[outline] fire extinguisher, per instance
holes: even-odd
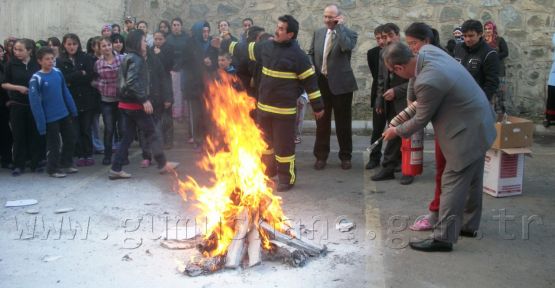
[[[401,148],[402,156],[402,174],[408,176],[414,176],[421,175],[423,170],[423,137],[424,135],[423,130],[415,133],[409,138],[402,138],[402,144]]]

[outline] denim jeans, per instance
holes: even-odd
[[[123,139],[114,159],[112,166],[112,170],[117,172],[121,171],[123,163],[128,157],[128,150],[135,137],[137,129],[141,130],[145,137],[146,141],[149,145],[153,156],[157,163],[159,168],[163,168],[166,163],[166,158],[162,148],[162,143],[156,132],[155,124],[152,115],[148,115],[142,110],[128,110],[122,109],[121,112],[122,118],[125,126],[124,131]]]
[[[64,118],[47,124],[46,129],[47,155],[47,173],[51,174],[59,171],[60,168],[67,168],[73,166],[73,156],[76,138],[75,137],[75,131],[73,127],[71,115]],[[62,141],[60,143],[60,135]],[[61,155],[60,152],[60,147],[61,149]]]
[[[91,134],[93,147],[94,151],[102,151],[104,150],[104,146],[99,136],[99,123],[100,113],[95,113],[91,124]]]
[[[116,123],[119,115],[118,102],[101,102],[101,110],[104,126],[104,158],[111,159],[113,151],[113,141],[116,130]]]

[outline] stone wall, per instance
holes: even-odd
[[[372,31],[379,24],[394,22],[403,29],[414,21],[425,21],[440,31],[443,45],[450,36],[452,29],[468,19],[492,20],[497,23],[500,34],[506,39],[509,47],[509,57],[506,62],[511,100],[509,98],[513,113],[540,118],[543,112],[546,94],[546,81],[551,62],[550,42],[555,29],[555,0],[339,0],[347,20],[347,25],[359,33],[359,41],[353,56],[353,65],[360,90],[355,94],[354,113],[356,119],[367,119],[369,115],[369,92],[371,81],[366,61],[366,51],[376,45]],[[299,40],[303,48],[308,48],[314,30],[323,26],[322,21],[323,7],[330,2],[318,0],[258,1],[250,0],[208,1],[186,0],[119,0],[99,1],[25,0],[1,0],[0,12],[1,36],[5,38],[7,30],[14,35],[23,35],[36,38],[62,34],[71,30],[87,37],[98,34],[102,23],[121,22],[125,14],[147,21],[154,28],[160,19],[170,19],[179,15],[188,27],[196,21],[206,19],[211,23],[214,31],[218,20],[225,19],[229,21],[234,35],[239,35],[241,30],[241,18],[252,17],[256,23],[273,33],[277,16],[288,13],[294,15],[302,25]]]

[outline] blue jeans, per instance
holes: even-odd
[[[104,158],[111,159],[113,151],[112,145],[114,136],[116,129],[116,123],[119,117],[118,102],[101,102],[101,110],[104,126]]]
[[[122,109],[121,112],[122,119],[125,125],[123,139],[114,159],[112,166],[112,170],[118,172],[122,170],[122,166],[124,162],[128,157],[128,150],[136,134],[137,128],[143,132],[145,139],[151,150],[152,154],[158,165],[158,168],[163,168],[166,164],[166,158],[162,148],[162,142],[157,133],[156,132],[155,124],[152,115],[148,115],[142,110],[128,110]]]

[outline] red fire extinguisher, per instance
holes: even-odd
[[[402,155],[402,174],[408,176],[414,176],[421,175],[423,170],[423,131],[415,133],[409,138],[402,138],[402,145],[401,149]]]

